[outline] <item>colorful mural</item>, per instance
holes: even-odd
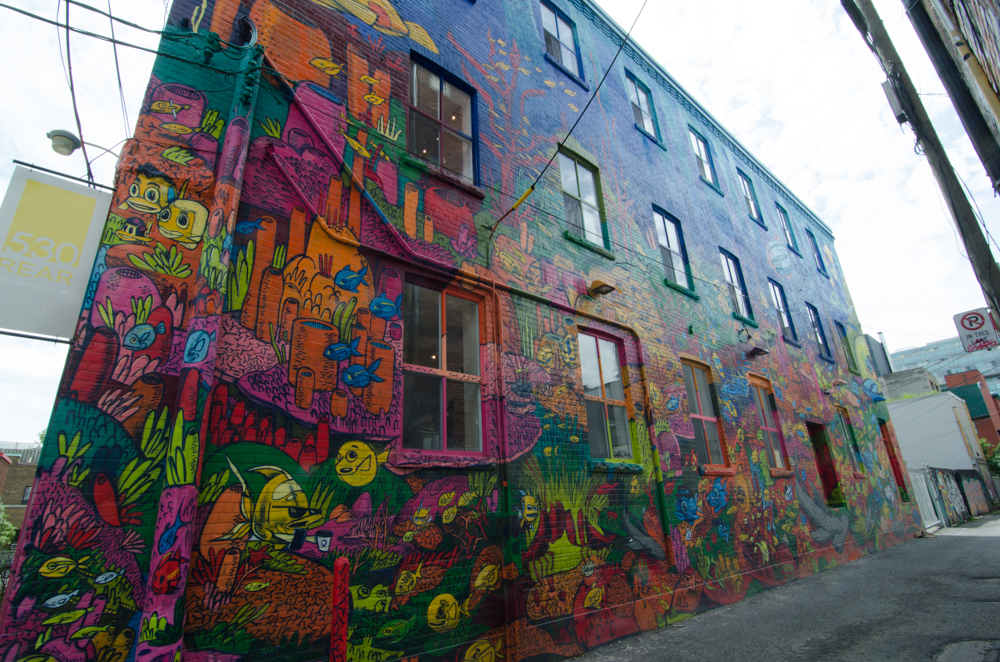
[[[0,625],[0,655],[10,662],[146,662],[327,659],[491,662],[548,656],[569,657],[622,636],[658,627],[899,542],[920,527],[915,504],[902,502],[877,425],[887,419],[836,255],[826,246],[829,276],[820,275],[772,230],[747,222],[692,174],[686,125],[708,119],[659,90],[663,149],[635,131],[622,77],[611,76],[577,130],[567,138],[590,92],[546,61],[537,2],[479,3],[437,12],[444,0],[392,5],[388,0],[176,0],[135,132],[119,162],[114,201],[56,404]],[[475,101],[476,181],[413,154],[412,63],[461,79]],[[559,171],[549,168],[530,201],[495,225],[561,146],[599,166],[606,247],[566,237]],[[765,277],[798,279],[794,313],[806,329],[805,298],[850,325],[860,372],[817,356],[812,338],[783,343]],[[710,373],[725,456],[711,467],[699,464],[683,361],[696,361]],[[684,229],[695,292],[666,288],[651,204],[693,221]],[[718,245],[741,247],[757,320],[751,328],[735,317],[718,269]],[[577,14],[588,80],[609,65],[615,47],[592,12]],[[772,468],[749,377],[772,389],[786,466]],[[827,462],[839,476],[835,504],[824,494],[807,425],[828,426]],[[433,324],[431,352],[449,352],[445,369],[419,363],[409,338],[421,324]],[[595,411],[614,413],[627,444],[603,455]],[[346,652],[332,634],[344,624],[331,597],[342,576],[349,561]],[[602,348],[597,396],[586,389],[589,341]],[[445,383],[446,407],[424,409],[428,383]],[[849,413],[853,441],[833,426],[834,405]],[[758,193],[791,198],[761,173]],[[748,359],[749,338],[769,346],[771,355]],[[440,293],[438,318],[427,312],[423,291]],[[818,234],[825,232],[816,218],[786,201]],[[610,295],[590,293],[596,280],[615,285]],[[720,141],[716,168],[733,165]]]

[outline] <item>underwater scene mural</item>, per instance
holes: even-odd
[[[644,56],[629,47],[572,135],[568,135],[613,57],[621,35],[584,0],[563,3],[554,25],[535,1],[175,0],[133,138],[122,149],[110,213],[60,388],[2,612],[0,653],[7,662],[134,662],[308,660],[492,662],[575,655],[623,636],[654,629],[903,541],[921,528],[918,512],[878,433],[887,415],[828,230]],[[655,136],[635,122],[627,82],[638,76],[656,104]],[[713,189],[699,179],[689,131],[694,124],[715,145]],[[767,216],[778,201],[799,229],[813,228],[823,273],[777,217]],[[735,182],[736,166],[753,173],[766,222],[748,217]],[[574,22],[578,62],[555,60],[545,39]],[[719,248],[742,258],[743,309],[719,268]],[[768,279],[785,283],[786,311],[800,331],[783,323]],[[810,325],[805,302],[819,311],[832,351]],[[534,195],[507,213],[539,175]]]

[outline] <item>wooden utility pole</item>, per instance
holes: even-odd
[[[841,0],[842,5],[868,46],[877,57],[906,116],[903,120],[909,123],[930,166],[956,224],[975,274],[994,317],[1000,324],[1000,271],[969,201],[938,137],[916,89],[907,73],[871,0]]]

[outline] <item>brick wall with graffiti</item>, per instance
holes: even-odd
[[[119,162],[114,199],[51,421],[0,624],[0,653],[6,661],[141,662],[344,659],[377,662],[407,658],[477,662],[574,655],[621,636],[652,629],[898,543],[920,528],[918,515],[829,230],[661,70],[636,49],[627,46],[571,136],[567,136],[621,44],[619,30],[587,3],[343,0],[176,0],[135,131]],[[350,561],[348,598],[334,598],[336,560]],[[330,636],[341,607],[348,611],[346,652]],[[538,176],[532,196],[505,215]]]

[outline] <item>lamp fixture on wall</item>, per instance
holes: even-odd
[[[603,281],[595,280],[590,285],[588,289],[589,293],[593,296],[603,296],[615,291],[615,287]]]
[[[768,355],[769,351],[762,347],[756,346],[746,352],[746,358],[751,359],[759,356]]]
[[[831,385],[835,387],[839,386],[843,386],[847,384],[847,381],[846,381],[842,379],[839,378],[832,380]]]

